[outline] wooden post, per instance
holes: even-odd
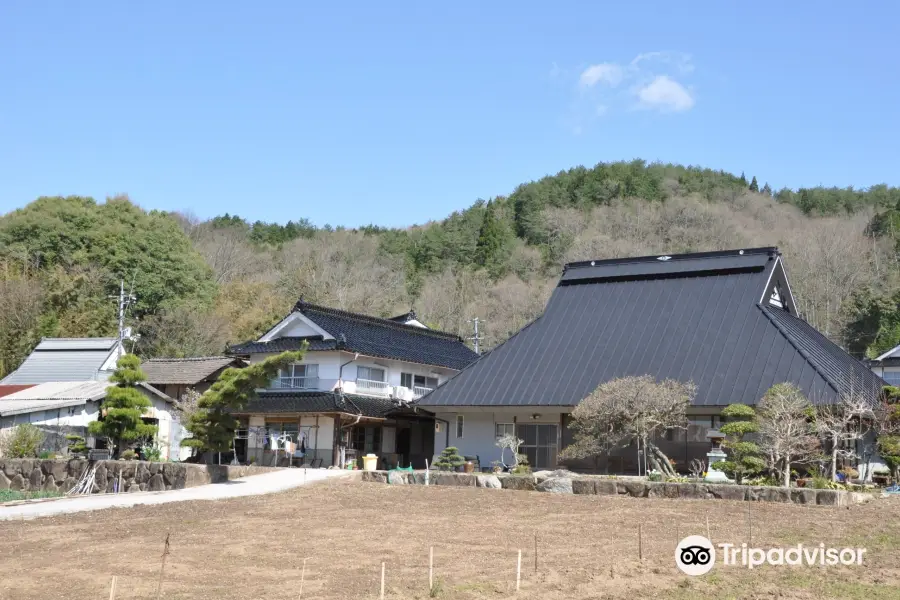
[[[521,572],[521,558],[522,554],[521,549],[518,552],[517,566],[516,583],[516,591],[518,592],[520,588]]]
[[[434,588],[433,585],[433,546],[431,546],[429,556],[429,593],[432,593]]]
[[[706,519],[706,526],[707,538],[711,543],[711,537],[709,520],[709,516],[707,514]]]
[[[534,572],[537,573],[538,567],[538,544],[537,533],[535,530],[534,537]]]
[[[750,498],[748,493],[748,529],[749,535],[748,546],[752,546],[752,524],[751,503]]]
[[[305,575],[305,568],[308,557],[303,559],[303,562],[301,574],[301,579],[299,588],[298,599],[302,596],[303,587],[304,583]]]
[[[381,569],[381,577],[380,596],[380,600],[384,600],[385,594],[385,564],[386,563],[382,562]]]
[[[642,542],[642,524],[639,524],[639,532],[638,530],[639,538],[639,560],[643,561]]]
[[[167,557],[169,554],[169,535],[167,532],[167,536],[165,542],[164,551],[162,557],[161,567],[157,590],[156,597],[157,600],[161,597],[161,592],[164,574],[164,570],[166,562]]]
[[[116,591],[117,583],[117,576],[112,576],[111,583],[110,591],[109,600],[115,600]]]

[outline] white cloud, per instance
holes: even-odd
[[[636,94],[640,102],[640,107],[659,110],[663,112],[679,112],[688,110],[693,107],[695,102],[690,92],[683,85],[666,75],[661,75],[655,77],[650,83],[638,88]]]
[[[605,83],[611,87],[615,87],[620,84],[624,76],[623,68],[617,64],[611,63],[600,63],[602,64],[591,65],[581,73],[580,80],[581,85],[587,87],[592,87],[598,83]]]

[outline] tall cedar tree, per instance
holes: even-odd
[[[485,209],[484,219],[480,228],[475,250],[475,260],[476,264],[487,269],[490,274],[495,277],[500,275],[500,268],[504,261],[503,250],[506,242],[506,238],[503,224],[496,217],[496,205],[492,202],[488,202]]]
[[[113,450],[113,456],[118,457],[125,450],[141,439],[154,437],[157,432],[157,426],[144,423],[142,417],[152,405],[148,397],[136,387],[138,383],[145,381],[147,376],[140,369],[140,359],[131,353],[118,358],[116,369],[108,380],[118,385],[107,389],[106,397],[101,407],[101,419],[89,424],[89,433],[107,438]]]
[[[761,193],[767,196],[771,197],[772,195],[772,190],[768,182],[766,182],[763,187],[761,191]]]
[[[190,447],[213,452],[225,452],[231,449],[235,431],[239,424],[232,413],[245,407],[248,401],[256,397],[256,390],[268,387],[270,381],[278,375],[280,369],[292,363],[301,361],[305,353],[305,349],[300,351],[283,353],[247,367],[226,369],[212,386],[200,398],[197,403],[198,408],[189,418],[186,427],[194,437],[182,440],[182,446]]]
[[[741,183],[746,186],[747,185],[747,181],[744,172],[741,172],[740,179]]]
[[[749,190],[753,192],[759,192],[759,188],[758,183],[756,176],[753,176],[749,186]]]

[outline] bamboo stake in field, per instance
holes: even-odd
[[[382,562],[381,569],[381,577],[380,596],[380,600],[384,600],[385,594],[385,564],[386,563]]]
[[[110,591],[109,600],[115,600],[116,591],[117,585],[117,576],[112,576],[111,582],[111,586]]]
[[[301,574],[301,578],[298,595],[298,600],[302,595],[303,588],[305,576],[305,567],[307,562],[309,558],[308,557],[303,559],[303,562]]]
[[[638,533],[639,541],[638,547],[639,551],[639,560],[643,560],[642,541],[642,524],[639,524],[639,529]]]
[[[431,545],[429,556],[429,592],[432,593],[434,588],[433,579],[433,552],[434,548]]]
[[[169,542],[169,538],[170,534],[168,533],[165,541],[164,550],[162,557],[161,567],[157,590],[156,597],[157,600],[161,597],[162,584],[163,584],[164,571],[167,557],[169,554],[170,545]]]
[[[522,554],[521,549],[518,552],[517,564],[516,585],[516,591],[518,592],[520,588],[521,574],[521,558]]]
[[[537,573],[538,569],[538,544],[537,533],[535,530],[534,537],[534,572]]]

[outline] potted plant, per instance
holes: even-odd
[[[889,483],[890,471],[886,468],[882,467],[874,470],[872,477],[873,483],[880,485],[886,485]]]
[[[491,466],[492,464],[492,469],[494,474],[499,474],[503,472],[503,467],[501,462],[499,461],[492,461]]]

